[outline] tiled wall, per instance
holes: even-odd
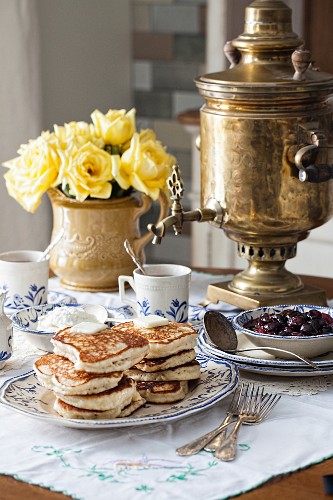
[[[154,129],[159,139],[167,146],[169,151],[177,157],[185,186],[184,205],[188,208],[190,203],[186,197],[190,189],[191,145],[191,138],[177,118],[181,113],[198,108],[204,103],[192,79],[204,73],[205,49],[206,0],[133,0],[133,64],[134,104],[137,110],[137,122],[140,127],[149,127]],[[176,247],[178,262],[190,264],[190,227],[186,227],[182,236],[176,238],[170,234],[159,247],[147,247],[146,252],[148,261],[162,260],[169,261]],[[154,216],[158,215],[156,210]]]

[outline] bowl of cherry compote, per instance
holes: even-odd
[[[277,306],[266,306],[244,311],[235,316],[232,321],[234,327],[236,332],[244,334],[255,346],[263,348],[268,347],[280,348],[294,353],[304,357],[313,358],[333,350],[333,308],[327,307],[308,305],[279,305]],[[275,356],[288,359],[293,357],[281,352]]]

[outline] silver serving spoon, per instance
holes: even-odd
[[[54,238],[43,252],[38,260],[38,261],[42,261],[46,259],[48,256],[51,250],[59,243],[62,238],[64,234],[64,228],[61,228]]]
[[[317,370],[318,366],[310,360],[292,352],[283,349],[272,347],[258,347],[242,349],[237,349],[238,342],[236,332],[231,323],[221,312],[211,310],[213,311],[207,311],[204,316],[204,326],[208,337],[212,344],[222,351],[229,353],[234,353],[259,350],[269,350],[282,353],[286,353],[299,359],[299,360]]]
[[[137,266],[143,275],[146,275],[146,273],[144,269],[142,264],[136,254],[128,239],[127,238],[124,242],[124,246],[127,253],[129,254],[133,261]]]

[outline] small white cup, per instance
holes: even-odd
[[[191,269],[185,266],[169,264],[144,265],[145,275],[143,275],[139,269],[135,269],[132,276],[121,275],[118,279],[120,300],[123,302],[132,306],[138,316],[146,316],[151,314],[163,316],[172,321],[183,323],[187,322],[188,316],[189,293],[191,274]],[[134,291],[136,300],[126,297],[126,293],[125,284],[128,283]]]
[[[0,254],[0,289],[7,291],[7,295],[4,305],[6,312],[13,311],[36,305],[41,305],[47,303],[49,268],[49,258],[38,262],[43,253],[39,251],[23,251],[11,251]]]

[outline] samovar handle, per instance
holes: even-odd
[[[303,156],[312,150],[318,150],[319,148],[318,144],[312,144],[303,147],[296,153],[295,158],[295,164],[299,170],[299,180],[302,182],[318,183],[325,182],[333,178],[333,164],[311,164],[304,167],[303,160]]]

